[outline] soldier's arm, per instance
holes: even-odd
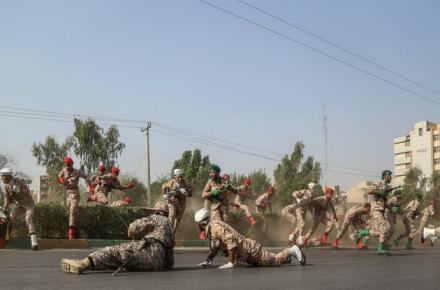
[[[202,193],[202,198],[206,199],[210,197],[211,196],[211,192],[212,188],[211,189],[211,184],[208,182],[205,186],[205,187]]]
[[[136,220],[129,225],[128,234],[129,237],[132,238],[139,235],[140,234],[144,235],[149,232],[150,232],[154,229],[156,225],[155,222],[148,217]]]
[[[7,191],[6,186],[4,186],[4,192],[3,190],[4,196],[3,194],[4,199],[4,203],[3,206],[4,210],[8,210],[7,209],[9,206],[9,200],[10,196],[8,190]]]
[[[58,175],[58,182],[64,184],[65,181],[64,176],[64,169],[60,171]]]

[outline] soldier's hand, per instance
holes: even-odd
[[[212,265],[212,262],[210,261],[204,261],[206,262],[199,263],[198,266],[206,268]]]
[[[223,265],[218,268],[219,269],[229,269],[234,267],[234,264],[232,262],[228,262],[228,263]]]

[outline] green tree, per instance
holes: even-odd
[[[281,161],[276,167],[274,171],[274,176],[277,190],[276,192],[277,196],[276,199],[281,205],[285,205],[291,202],[291,193],[296,190],[307,188],[308,183],[312,182],[317,183],[319,182],[321,174],[321,167],[319,162],[315,161],[312,156],[307,157],[304,162],[304,150],[305,146],[301,141],[295,144],[294,150],[290,156],[287,155],[283,157]]]
[[[32,148],[32,152],[33,156],[37,159],[37,164],[46,167],[47,174],[58,173],[63,167],[63,160],[65,156],[67,156],[69,150],[72,144],[68,141],[60,145],[53,136],[47,136],[44,143],[33,143]]]
[[[181,159],[175,161],[172,170],[179,168],[184,170],[184,176],[186,180],[192,185],[195,191],[200,191],[204,186],[206,182],[209,177],[210,168],[211,162],[210,164],[209,156],[202,157],[202,153],[198,148],[193,151],[187,150],[183,152]]]
[[[231,180],[232,184],[237,185],[242,185],[245,178],[250,178],[251,180],[251,184],[250,189],[253,195],[255,196],[261,193],[264,193],[271,182],[271,179],[264,170],[260,169],[258,170],[254,170],[247,174],[243,174],[233,173],[231,176]]]
[[[405,176],[404,181],[403,192],[403,196],[406,201],[413,199],[417,193],[423,194],[425,192],[425,188],[428,180],[426,177],[425,178],[421,169],[417,167],[413,167],[408,170],[408,171]]]
[[[72,137],[69,138],[69,141],[72,145],[75,154],[79,157],[87,172],[96,171],[100,163],[102,163],[108,168],[114,165],[115,162],[125,148],[125,144],[120,142],[119,139],[120,134],[116,126],[111,126],[105,131],[93,120],[89,119],[84,121],[75,118],[74,123],[75,129]]]

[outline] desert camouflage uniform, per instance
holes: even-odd
[[[235,198],[234,202],[231,202],[231,205],[235,207],[244,211],[246,215],[246,217],[248,217],[252,216],[251,212],[248,206],[245,205],[246,199],[251,196],[251,193],[249,189],[244,185],[237,187],[238,193]]]
[[[344,235],[350,226],[354,227],[357,230],[362,229],[365,225],[366,221],[368,217],[365,213],[364,210],[364,206],[360,205],[359,206],[355,206],[349,209],[345,215],[341,228],[336,238],[341,239]]]
[[[304,238],[310,239],[320,223],[324,224],[326,227],[324,233],[327,236],[333,228],[335,221],[336,212],[333,203],[332,199],[328,199],[324,196],[319,197],[315,198],[311,201],[311,207],[313,214],[313,219],[311,228]]]
[[[103,175],[98,177],[98,184],[95,189],[94,194],[95,194],[97,203],[104,204],[108,204],[108,194],[113,190],[111,189],[121,190],[125,189],[120,183],[119,179],[117,177],[113,177],[112,174],[105,174]]]
[[[20,178],[14,178],[7,184],[3,184],[2,190],[4,194],[4,206],[14,203],[16,206],[12,211],[10,215],[11,220],[14,221],[23,213],[25,213],[25,218],[26,224],[28,228],[29,234],[35,233],[35,226],[33,220],[34,202],[30,191],[26,181]]]
[[[379,243],[384,243],[389,236],[390,226],[389,222],[385,219],[385,211],[387,204],[387,198],[384,197],[376,193],[387,191],[390,186],[382,182],[377,183],[379,184],[374,185],[367,193],[371,195],[374,195],[373,200],[371,207],[371,214],[370,212],[371,220],[371,228],[369,232],[369,237],[379,237]]]
[[[116,246],[111,246],[95,252],[89,255],[89,260],[91,260],[93,270],[108,269],[116,269],[128,260],[134,257],[127,266],[126,268],[132,270],[152,271],[170,269],[173,267],[174,263],[173,249],[175,241],[173,232],[170,224],[168,218],[160,215],[153,214],[153,215],[137,220],[130,224],[129,228],[129,232],[135,235],[144,236],[142,241],[124,243]]]
[[[390,224],[390,230],[387,238],[391,238],[395,231],[395,227],[397,222],[397,215],[401,215],[403,224],[405,228],[405,232],[403,236],[408,236],[410,232],[410,225],[409,221],[404,213],[403,206],[403,199],[399,199],[395,196],[394,196],[389,199],[387,203],[388,207],[386,210],[385,215],[389,224]],[[398,208],[398,212],[393,212],[392,210],[393,206]]]
[[[204,194],[209,193],[214,189],[221,189],[222,193],[220,197],[209,197],[207,198],[210,209],[211,220],[216,220],[223,221],[229,224],[229,201],[228,194],[229,192],[238,193],[238,189],[237,188],[227,184],[224,184],[221,180],[221,178],[216,179],[218,180],[209,179],[203,191]]]
[[[82,178],[87,179],[86,175],[80,170],[74,169],[70,170],[67,168],[63,168],[59,173],[58,177],[64,179],[64,185],[66,190],[67,196],[67,206],[69,209],[69,227],[73,227],[76,226],[77,213],[80,200],[80,196],[78,187],[79,179]]]
[[[247,264],[257,266],[262,266],[266,267],[279,266],[283,264],[289,263],[292,254],[290,250],[286,249],[276,254],[269,252],[265,249],[256,241],[245,237],[234,229],[229,225],[221,221],[211,221],[208,226],[207,230],[211,245],[210,253],[208,259],[212,260],[218,250],[231,249],[236,249],[235,263],[238,265],[243,265]]]
[[[269,197],[269,193],[265,192],[258,197],[255,202],[256,206],[256,210],[257,214],[265,214],[267,208],[269,208],[269,212],[272,213],[272,207],[271,209],[272,203],[272,199],[273,195]]]
[[[281,216],[287,220],[290,224],[294,225],[296,221],[296,209],[298,208],[298,204],[296,202],[284,207],[281,211]]]
[[[168,203],[169,213],[169,220],[175,234],[180,223],[184,213],[186,206],[186,200],[187,196],[191,196],[192,194],[192,190],[190,186],[184,181],[180,185],[175,179],[171,179],[162,186],[162,195],[170,191],[176,194],[165,199]],[[185,189],[188,195],[186,195],[179,191],[181,189]]]
[[[293,234],[295,238],[302,237],[304,231],[306,215],[310,207],[310,203],[314,196],[314,192],[310,190],[301,190],[299,191],[295,191],[292,193],[293,201],[292,205],[295,209],[296,224],[296,228],[294,229]]]
[[[419,228],[416,233],[417,234],[422,233],[425,227],[427,227],[427,226],[431,219],[435,214],[435,209],[433,205],[429,205],[422,211],[421,215],[422,215],[420,222]],[[410,238],[412,238],[411,235]]]
[[[410,228],[410,233],[405,235],[402,234],[402,237],[405,237],[409,235],[410,239],[414,238],[417,232],[417,228],[415,222],[415,221],[417,217],[420,213],[420,204],[419,200],[415,199],[408,203],[408,204],[405,208],[406,212],[407,210],[407,215],[406,215],[409,222]]]

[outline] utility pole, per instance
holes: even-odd
[[[324,116],[323,119],[324,125],[325,143],[325,162],[324,177],[324,181],[326,187],[328,184],[328,175],[327,177],[328,171],[328,142],[327,117],[325,103],[323,107],[323,112]]]
[[[149,131],[152,125],[151,122],[147,122],[147,127],[143,128],[141,128],[141,132],[145,132],[146,157],[147,171],[147,181],[146,185],[147,189],[147,205],[150,206],[151,204],[151,192],[150,163],[150,156],[149,137]]]

